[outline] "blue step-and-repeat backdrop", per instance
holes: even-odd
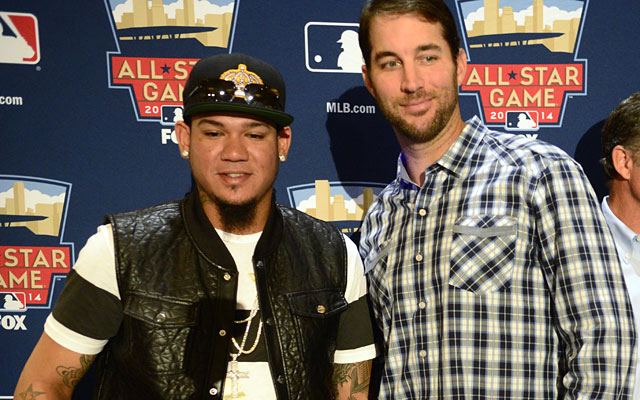
[[[360,72],[361,56],[357,41],[360,0],[289,1],[235,0],[120,0],[66,1],[5,0],[0,3],[0,255],[0,399],[10,399],[22,367],[42,332],[43,324],[80,249],[108,212],[119,212],[180,198],[191,189],[191,180],[187,162],[179,156],[172,124],[181,116],[182,91],[188,72],[199,58],[218,53],[243,52],[266,60],[281,69],[288,85],[287,111],[294,115],[292,148],[276,183],[277,200],[335,224],[349,234],[356,234],[361,220],[374,196],[393,178],[399,149],[392,131],[363,84]],[[600,130],[607,115],[623,98],[640,89],[638,46],[640,2],[629,0],[610,2],[590,0],[446,0],[456,17],[469,64],[468,73],[459,91],[463,119],[478,114],[488,126],[558,145],[581,162],[600,198],[607,192],[600,167]],[[75,398],[87,398],[90,385],[82,383]]]

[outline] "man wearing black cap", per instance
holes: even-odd
[[[34,398],[40,394],[69,399],[75,386],[99,353],[96,399],[237,399],[367,399],[371,358],[375,356],[362,267],[355,245],[331,225],[274,202],[273,187],[279,163],[285,160],[290,145],[292,116],[284,112],[285,90],[283,79],[275,68],[259,60],[236,53],[205,58],[195,65],[184,88],[184,120],[175,124],[182,157],[189,160],[195,187],[185,199],[127,213],[110,215],[82,251],[45,326],[45,331],[26,365],[15,392],[15,398]]]

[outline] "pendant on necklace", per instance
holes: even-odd
[[[245,371],[239,371],[238,366],[238,361],[234,359],[228,363],[230,367],[228,372],[226,376],[231,379],[232,392],[231,393],[231,398],[239,398],[239,382],[240,378],[249,378],[249,372]]]

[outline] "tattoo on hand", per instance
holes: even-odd
[[[57,373],[62,377],[64,385],[73,390],[80,380],[84,375],[93,361],[97,357],[94,355],[90,356],[86,355],[81,355],[79,360],[81,365],[80,368],[60,366],[56,368]]]
[[[36,399],[37,396],[43,395],[46,393],[44,392],[33,391],[32,384],[30,384],[26,391],[19,393],[17,393],[17,399],[24,400],[31,400]]]

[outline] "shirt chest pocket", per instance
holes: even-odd
[[[478,294],[490,293],[507,289],[513,270],[515,254],[517,233],[517,225],[514,217],[494,215],[490,216],[465,216],[460,218],[453,227],[453,235],[450,256],[450,266],[449,285]]]

